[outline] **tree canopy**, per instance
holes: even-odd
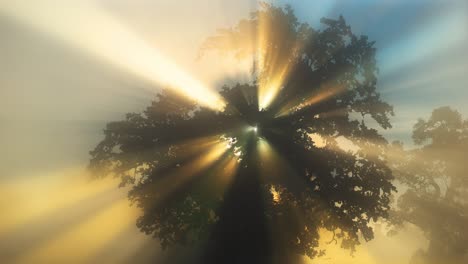
[[[216,51],[243,59],[250,56],[254,59],[253,82],[222,87],[220,93],[227,103],[223,111],[215,112],[167,91],[162,91],[143,113],[128,113],[125,120],[109,123],[104,131],[105,137],[91,153],[90,167],[100,176],[113,175],[122,179],[122,186],[130,185],[129,199],[143,211],[136,224],[142,231],[159,239],[163,248],[179,245],[197,244],[202,248],[200,258],[205,263],[284,263],[284,259],[296,254],[314,257],[325,253],[318,248],[321,230],[328,230],[341,245],[352,250],[359,244],[360,236],[366,240],[374,238],[370,222],[388,216],[390,196],[395,187],[391,184],[392,174],[386,162],[387,142],[377,131],[366,124],[369,119],[384,128],[390,128],[389,116],[393,114],[392,107],[383,101],[376,90],[377,72],[374,43],[363,36],[354,35],[342,16],[337,19],[322,19],[323,29],[314,29],[305,23],[299,23],[290,7],[282,8],[264,4],[260,9],[234,27],[220,30],[206,41],[202,48],[202,53]]]
[[[468,169],[467,159],[468,155],[468,120],[463,120],[460,113],[448,107],[442,107],[434,110],[428,120],[421,119],[414,125],[413,134],[413,141],[421,147],[406,151],[399,147],[395,156],[400,157],[392,163],[396,178],[399,182],[409,189],[398,198],[398,205],[392,218],[399,225],[409,222],[421,228],[429,241],[429,247],[416,253],[413,258],[413,263],[439,263],[458,264],[465,263],[468,259],[468,204],[466,199],[468,192],[468,178],[466,173]]]

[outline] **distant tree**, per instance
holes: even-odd
[[[468,120],[463,120],[460,113],[448,107],[442,107],[434,110],[428,120],[419,119],[413,128],[413,142],[421,147],[413,150],[405,151],[400,147],[397,161],[393,163],[396,179],[409,189],[400,196],[397,209],[394,215],[394,221],[398,224],[409,222],[421,228],[429,240],[429,246],[426,251],[420,250],[414,255],[412,263],[436,263],[459,264],[468,262],[468,150]]]
[[[136,224],[142,231],[159,239],[163,248],[176,245],[195,244],[201,247],[201,263],[285,263],[290,256],[307,255],[312,258],[324,253],[318,248],[321,229],[333,232],[335,241],[341,241],[342,247],[353,250],[359,242],[359,234],[367,241],[374,237],[369,223],[387,215],[389,210],[389,196],[394,189],[391,171],[386,163],[386,140],[374,129],[367,127],[366,120],[372,119],[383,128],[390,128],[389,115],[393,114],[391,106],[381,100],[376,90],[376,72],[375,49],[365,36],[355,36],[341,16],[338,20],[322,19],[324,29],[316,30],[305,24],[299,24],[290,7],[280,8],[265,4],[248,19],[240,21],[234,28],[220,30],[218,34],[208,39],[202,48],[203,52],[216,50],[243,58],[249,55],[255,58],[254,83],[224,86],[220,92],[227,104],[223,112],[214,112],[168,92],[161,93],[143,113],[128,114],[126,120],[109,123],[105,130],[105,137],[92,152],[90,167],[99,175],[112,174],[122,179],[122,185],[132,185],[128,197],[143,211]],[[281,85],[275,98],[267,107],[259,107],[259,89],[277,79],[281,75]],[[213,148],[205,147],[212,138],[226,142],[228,150],[208,164]],[[339,139],[353,141],[354,150],[345,149]],[[230,170],[235,173],[229,182],[226,176]],[[258,38],[257,32],[265,30],[265,36]]]

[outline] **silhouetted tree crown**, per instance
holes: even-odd
[[[105,137],[92,152],[90,167],[102,176],[111,174],[122,179],[122,185],[131,185],[129,199],[143,211],[136,224],[142,231],[160,240],[163,248],[175,245],[194,244],[202,245],[204,262],[223,263],[271,263],[295,254],[307,255],[313,257],[323,254],[319,247],[320,230],[329,230],[344,248],[355,249],[361,235],[367,241],[374,237],[369,223],[387,215],[389,210],[389,196],[394,189],[391,172],[386,163],[386,141],[376,130],[366,126],[366,120],[372,119],[383,128],[390,128],[389,115],[393,115],[391,106],[382,101],[376,89],[377,75],[374,44],[364,36],[355,36],[343,19],[322,19],[323,29],[317,30],[304,23],[299,23],[290,7],[280,8],[265,4],[248,19],[241,20],[235,27],[221,30],[206,41],[202,48],[202,53],[214,51],[236,55],[240,60],[249,57],[255,58],[254,79],[253,83],[224,86],[220,92],[226,102],[225,111],[215,112],[167,91],[161,92],[144,112],[127,114],[126,120],[109,123],[104,131]],[[259,106],[259,88],[280,82],[275,99],[266,107]]]
[[[393,215],[392,219],[398,226],[408,222],[421,228],[429,240],[428,250],[421,250],[414,255],[412,263],[438,263],[457,264],[466,263],[468,259],[468,204],[466,199],[468,192],[468,120],[463,120],[460,113],[448,107],[442,107],[434,110],[428,120],[421,119],[414,125],[413,134],[414,143],[421,147],[411,150],[405,151],[399,146],[395,152],[397,159],[393,159],[392,166],[397,180],[408,189],[398,198],[398,206]]]

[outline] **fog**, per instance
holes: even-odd
[[[158,240],[141,232],[135,225],[140,209],[130,205],[127,199],[128,188],[118,188],[119,181],[111,178],[92,179],[87,168],[90,158],[89,152],[104,138],[103,130],[108,122],[124,119],[126,113],[143,111],[168,82],[159,79],[191,80],[210,91],[200,99],[216,94],[224,84],[247,83],[252,81],[252,60],[210,51],[200,57],[200,49],[208,38],[217,34],[219,28],[232,28],[260,7],[258,1],[231,1],[213,0],[191,1],[117,1],[96,0],[86,1],[117,21],[178,69],[164,73],[164,63],[159,69],[161,75],[152,79],[124,67],[126,55],[117,64],[115,54],[100,56],[79,44],[98,33],[88,29],[102,25],[86,24],[87,12],[82,13],[81,35],[70,26],[66,38],[57,33],[72,20],[67,13],[74,14],[71,2],[60,5],[44,0],[30,5],[25,1],[7,1],[0,6],[0,103],[2,107],[0,114],[0,187],[2,195],[0,199],[0,259],[8,263],[124,263],[185,262],[197,249],[178,247],[163,251]],[[332,241],[330,233],[324,233],[320,238],[320,247],[328,253],[315,259],[301,258],[304,263],[364,263],[455,264],[468,263],[468,159],[468,61],[468,4],[463,0],[439,1],[323,1],[268,1],[280,7],[289,4],[299,20],[319,29],[322,16],[336,19],[342,14],[354,33],[367,35],[370,41],[375,41],[377,65],[379,69],[377,89],[383,99],[393,107],[395,115],[390,118],[391,129],[378,129],[389,143],[385,151],[387,162],[393,173],[396,192],[392,192],[390,216],[371,223],[375,238],[367,242],[361,238],[354,254]],[[110,47],[119,44],[109,40]]]

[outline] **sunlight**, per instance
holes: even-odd
[[[282,88],[290,71],[291,71],[292,67],[289,62],[276,62],[275,60],[274,65],[269,65],[267,71],[263,73],[264,75],[259,78],[258,83],[258,100],[259,110],[263,110],[268,108],[271,103],[275,100],[277,95]],[[273,54],[269,54],[273,56]]]
[[[87,258],[93,257],[100,250],[119,233],[119,231],[133,225],[137,209],[129,209],[129,203],[126,197],[124,197],[93,217],[73,227],[66,232],[56,237],[53,237],[43,244],[29,252],[25,252],[24,256],[17,263],[60,262],[68,262],[72,260],[76,263],[85,263]],[[67,252],[66,256],[61,252]]]
[[[340,244],[342,240],[338,239],[336,244],[333,238],[333,233],[325,229],[321,228],[319,231],[320,237],[319,244],[319,248],[327,252],[325,256],[314,259],[313,260],[306,257],[304,257],[304,264],[314,263],[321,264],[339,263],[348,264],[360,263],[365,264],[372,264],[376,263],[375,259],[365,247],[365,245],[361,245],[356,252],[352,256],[350,250],[343,250]],[[385,262],[383,263],[389,264],[389,262]]]
[[[218,94],[190,76],[162,54],[123,24],[118,21],[95,3],[88,1],[42,1],[38,2],[24,1],[4,2],[0,8],[0,12],[27,23],[37,29],[96,56],[103,60],[128,71],[158,86],[163,85],[175,90],[179,94],[194,100],[202,105],[217,111],[222,111],[225,105],[224,101]]]
[[[251,132],[257,133],[258,129],[258,127],[256,126],[249,126],[247,129],[247,131],[253,131]]]
[[[258,169],[262,180],[266,182],[280,183],[281,182],[293,182],[300,179],[298,177],[288,177],[292,175],[296,176],[296,174],[292,168],[290,163],[265,139],[261,138],[257,142],[255,155],[258,155]]]
[[[239,168],[240,162],[238,157],[232,153],[222,157],[218,163],[214,165],[212,171],[211,169],[210,174],[214,175],[214,179],[212,185],[216,191],[217,194],[222,196],[231,184]]]
[[[265,50],[268,46],[267,39],[267,35],[269,31],[268,25],[262,17],[259,17],[257,32],[257,36],[256,61],[258,69],[257,69],[257,74],[261,74],[264,70],[265,66],[266,54]],[[259,110],[265,109],[269,103],[273,100],[274,95],[273,95],[275,88],[270,86],[266,87],[265,81],[259,79],[258,88],[258,102]]]
[[[314,94],[305,99],[300,99],[289,102],[284,106],[280,110],[275,116],[278,117],[285,116],[300,110],[314,105],[327,100],[347,90],[344,85],[335,85],[323,84],[319,89],[314,92]]]
[[[281,198],[281,193],[275,188],[276,187],[272,185],[269,190],[272,195],[273,199],[274,202],[276,203],[280,202]]]
[[[313,142],[314,146],[318,148],[322,148],[326,146],[327,144],[326,140],[320,134],[316,133],[311,133],[313,134],[309,134],[309,136]]]
[[[468,216],[467,158],[468,153],[467,84],[468,3],[463,0],[443,1],[387,1],[383,4],[365,0],[351,1],[326,0],[302,1],[245,0],[161,1],[52,0],[10,0],[0,5],[0,29],[5,37],[0,49],[6,69],[0,73],[5,112],[0,117],[8,132],[0,137],[6,169],[0,166],[0,263],[224,263],[228,262],[341,264],[468,263]],[[203,64],[195,59],[198,50]]]
[[[259,79],[258,88],[258,100],[259,110],[263,110],[267,109],[269,105],[273,102],[281,88],[282,88],[284,75],[281,75],[277,74],[279,75],[274,75],[272,79],[271,77],[273,76],[260,77]]]
[[[356,154],[357,150],[358,151],[363,149],[358,146],[358,142],[351,140],[347,137],[341,136],[333,137],[335,136],[327,136],[317,133],[312,133],[308,135],[313,142],[315,147],[320,148],[327,148],[332,150],[341,152],[346,153]]]
[[[320,238],[319,243],[319,248],[327,251],[326,254],[327,255],[313,259],[304,256],[303,264],[330,264],[334,263],[353,264],[357,263],[368,264],[385,264],[408,263],[408,257],[418,249],[418,245],[428,246],[424,241],[422,232],[414,226],[409,225],[403,228],[406,230],[394,236],[387,235],[388,230],[385,230],[386,225],[381,222],[372,222],[369,224],[373,225],[375,236],[374,240],[364,243],[364,242],[358,246],[353,254],[348,250],[344,250],[340,245],[341,239],[336,236],[336,243],[333,239],[333,232],[323,228],[319,229]]]
[[[202,137],[194,139],[186,140],[176,144],[172,145],[170,150],[171,154],[178,159],[184,159],[190,156],[192,156],[200,153],[200,150],[206,150],[213,147],[218,146],[220,144],[226,142],[218,135],[214,136],[210,136]]]
[[[218,162],[224,153],[228,150],[229,142],[224,141],[220,141],[214,145],[206,148],[192,160],[185,164],[180,165],[177,169],[172,170],[166,175],[161,179],[156,181],[152,187],[158,188],[158,197],[162,198],[166,197],[176,190],[185,183],[192,177],[198,173],[207,169],[211,166]]]
[[[282,34],[277,32],[272,27],[271,17],[269,17],[263,13],[260,13],[258,18],[256,58],[258,70],[258,102],[259,110],[267,109],[274,100],[279,92],[282,88],[287,78],[293,67],[291,57],[301,49],[301,45],[296,42],[285,54],[284,51],[279,51],[278,47],[274,46],[272,42],[277,38],[281,38],[283,36],[274,36],[274,34]]]
[[[90,197],[113,190],[118,184],[116,179],[109,178],[94,182],[90,182],[89,174],[77,169],[70,169],[44,175],[36,174],[33,179],[24,175],[25,180],[17,180],[7,183],[2,183],[0,191],[4,196],[5,200],[0,205],[2,209],[3,215],[0,219],[0,234],[13,230],[59,210],[63,210],[79,203]],[[16,203],[10,203],[13,199]]]
[[[267,141],[262,139],[257,142],[257,151],[260,158],[260,164],[261,166],[263,162],[271,161],[276,153],[275,152]]]
[[[15,249],[11,252],[7,252],[7,257],[16,259],[17,263],[46,262],[62,262],[70,259],[71,253],[77,262],[84,262],[108,251],[108,245],[112,243],[121,232],[127,230],[129,234],[133,234],[134,220],[137,216],[137,209],[129,207],[124,189],[115,189],[118,183],[116,178],[108,178],[90,182],[89,175],[82,170],[75,170],[71,169],[40,177],[28,178],[20,181],[16,180],[2,186],[1,190],[9,197],[0,204],[5,216],[0,219],[0,229]],[[169,184],[160,186],[166,190],[174,190],[182,184],[180,177],[188,177],[194,173],[207,168],[219,160],[215,168],[220,182],[219,190],[223,191],[229,184],[239,165],[238,158],[233,154],[220,160],[221,156],[226,152],[229,143],[216,136],[211,136],[187,141],[180,144],[186,155],[195,155],[202,149],[206,150],[186,166],[182,167],[175,172],[176,177]],[[141,246],[141,236],[134,236],[137,244]],[[127,257],[131,252],[122,252],[121,257]],[[22,241],[23,236],[28,236],[28,241]],[[7,203],[7,200],[16,200],[16,203]],[[139,234],[135,227],[135,234]],[[97,229],[99,234],[95,236]]]
[[[50,262],[51,258],[65,258],[68,256],[61,254],[62,250],[56,250],[46,253],[42,251],[52,241],[59,239],[61,244],[69,243],[69,237],[63,238],[74,229],[112,207],[119,200],[126,201],[125,189],[115,189],[118,185],[118,179],[112,178],[103,179],[98,181],[91,181],[91,176],[82,169],[68,169],[41,175],[40,173],[2,184],[1,190],[6,196],[0,205],[4,216],[0,220],[0,233],[3,239],[0,243],[0,254],[8,261],[23,258],[25,263],[37,262],[38,257],[43,263]],[[126,208],[119,207],[124,215],[128,215],[128,220],[134,218]],[[88,251],[93,244],[83,244],[81,252]],[[85,234],[90,239],[94,240],[96,231]],[[118,234],[119,228],[108,229],[108,233]],[[79,250],[73,246],[71,251]],[[112,227],[104,222],[102,224]]]

